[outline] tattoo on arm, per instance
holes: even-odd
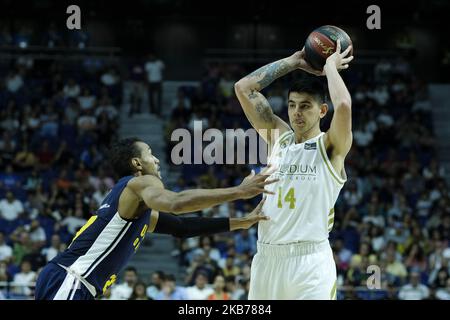
[[[256,99],[258,96],[256,92],[255,91],[257,90],[251,90],[251,92],[248,96],[248,98],[252,100],[252,99]]]
[[[273,113],[270,107],[271,106],[266,103],[262,102],[258,102],[255,106],[255,109],[259,115],[260,119],[267,123],[272,123],[274,122]]]
[[[248,75],[247,78],[252,77],[261,77],[262,74],[264,74],[263,78],[257,82],[260,86],[259,90],[266,87],[275,80],[283,76],[294,69],[293,67],[283,60],[280,60],[275,62],[271,63],[260,68]]]

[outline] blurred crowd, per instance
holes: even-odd
[[[97,208],[114,183],[114,175],[104,160],[109,144],[117,135],[118,117],[122,91],[121,79],[115,67],[105,62],[96,69],[91,69],[87,61],[63,62],[44,60],[35,61],[25,56],[11,61],[1,61],[0,67],[0,292],[7,290],[13,297],[32,296],[32,287],[27,286],[34,282],[39,271],[49,260],[65,249],[77,231]],[[18,285],[8,291],[9,283]]]
[[[0,24],[0,47],[8,47],[27,48],[31,46],[43,46],[49,48],[68,47],[82,49],[90,45],[90,37],[89,33],[82,29],[78,30],[75,29],[68,33],[65,24],[58,24],[53,21],[45,23],[41,25],[31,21],[20,21],[16,19],[14,22],[3,20]]]
[[[353,147],[345,162],[348,179],[335,206],[335,222],[330,238],[338,267],[338,299],[450,299],[450,213],[449,190],[437,158],[431,110],[426,83],[415,77],[408,62],[401,58],[395,61],[381,61],[370,69],[355,68],[343,73],[353,98]],[[23,57],[0,66],[0,299],[11,282],[19,285],[8,291],[11,297],[33,297],[32,284],[43,265],[67,247],[76,232],[96,209],[114,183],[114,174],[104,160],[109,143],[117,136],[119,108],[122,102],[122,85],[125,74],[115,66],[92,60],[62,64],[54,61],[39,62]],[[104,299],[247,299],[251,260],[256,251],[257,231],[252,228],[238,232],[177,240],[174,255],[183,271],[182,276],[155,271],[149,279],[140,279],[135,268],[128,267],[122,280],[107,292]],[[171,104],[165,128],[168,158],[175,143],[169,143],[173,129],[184,128],[193,131],[195,121],[200,121],[204,130],[211,128],[224,129],[251,128],[234,95],[234,82],[257,66],[212,63],[207,65],[199,86],[182,86]],[[151,54],[146,63],[131,64],[127,79],[132,85],[130,116],[141,111],[146,87],[150,98],[149,111],[163,117],[161,102],[164,63]],[[225,187],[238,184],[251,169],[257,169],[260,165],[204,165],[182,165],[180,177],[172,190]],[[264,92],[277,115],[287,120],[287,91],[290,83],[301,76],[300,71],[273,82]],[[197,213],[206,217],[238,217],[253,209],[258,199],[223,204]],[[367,290],[367,282],[373,274],[369,266],[377,266],[381,271],[379,290]],[[324,131],[328,128],[332,114],[331,110],[321,125]],[[5,30],[0,37],[0,44],[11,38]]]

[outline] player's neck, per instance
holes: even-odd
[[[318,126],[310,129],[305,132],[295,132],[295,143],[298,144],[302,143],[315,137],[322,133],[319,126]]]

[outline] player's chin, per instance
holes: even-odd
[[[301,131],[306,127],[306,123],[304,122],[295,122],[291,123],[291,124],[293,128]]]

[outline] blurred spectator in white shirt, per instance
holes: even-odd
[[[1,231],[0,234],[0,262],[3,261],[9,262],[11,260],[12,256],[12,248],[8,245],[6,244],[4,235]]]
[[[49,247],[45,248],[42,250],[42,254],[46,257],[46,261],[49,262],[61,252],[62,252],[61,240],[59,235],[55,234],[53,234],[51,240],[51,244]]]
[[[111,289],[111,295],[110,299],[113,300],[128,300],[130,297],[133,291],[133,289],[138,280],[137,272],[135,268],[133,267],[129,267],[125,269],[124,276],[124,282],[120,284],[114,285]]]
[[[79,85],[77,84],[73,78],[70,78],[65,86],[64,85],[63,92],[65,97],[72,98],[77,98],[80,94],[81,90]]]
[[[11,92],[11,93],[15,93],[23,86],[24,82],[22,77],[20,73],[18,72],[11,72],[7,77],[5,81],[7,90]]]
[[[6,198],[1,200],[0,201],[0,218],[2,218],[9,221],[12,221],[16,219],[24,212],[24,208],[22,202],[14,197],[14,195],[11,191],[6,193]]]
[[[402,286],[399,292],[399,299],[404,300],[423,300],[429,298],[429,290],[427,286],[420,283],[420,274],[416,272],[410,272],[410,283]]]
[[[202,272],[199,272],[196,277],[195,281],[195,285],[187,288],[186,289],[187,300],[207,300],[208,296],[212,294],[215,291],[210,287],[207,284],[208,279],[206,274]]]
[[[17,273],[14,277],[13,282],[15,286],[13,290],[14,292],[18,294],[22,294],[28,296],[32,294],[32,291],[30,287],[35,283],[36,279],[36,274],[35,272],[31,270],[31,265],[29,261],[24,260],[21,264],[21,272]]]

